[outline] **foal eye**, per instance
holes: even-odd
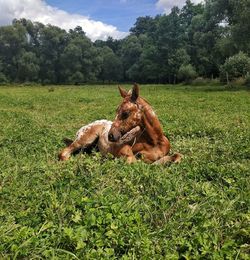
[[[129,112],[126,111],[122,113],[121,117],[123,120],[128,118],[129,116]]]

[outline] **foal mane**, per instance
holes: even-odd
[[[153,142],[157,142],[157,140],[161,139],[163,136],[164,135],[162,127],[160,122],[152,107],[148,101],[141,97],[138,100],[138,104],[142,106],[142,109],[145,117],[144,118],[145,128],[147,132],[153,141]]]
[[[145,98],[141,97],[139,98],[141,99],[146,103],[152,108],[151,105]]]
[[[142,106],[144,111],[147,111],[145,110],[150,111],[154,113],[154,117],[158,119],[158,118],[155,113],[153,109],[151,104],[144,98],[143,97],[139,97],[138,102],[138,104]],[[142,101],[141,103],[139,102]],[[144,103],[146,104],[143,104]],[[145,109],[146,107],[146,110]]]

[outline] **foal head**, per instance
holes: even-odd
[[[117,112],[115,120],[114,120],[110,130],[108,136],[109,141],[114,142],[118,141],[122,136],[137,126],[141,126],[142,118],[143,115],[142,108],[139,102],[139,87],[136,83],[131,91],[127,92],[121,88],[119,87],[118,86],[121,96],[123,97],[123,101],[122,102],[117,109]]]

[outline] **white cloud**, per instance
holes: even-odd
[[[78,25],[80,25],[86,33],[87,36],[92,40],[101,39],[105,40],[109,36],[117,39],[125,37],[128,34],[120,31],[114,26],[103,23],[99,21],[94,21],[88,17],[77,14],[71,14],[67,12],[51,6],[42,0],[0,0],[0,25],[10,24],[14,18],[24,18],[29,19],[33,21],[38,21],[44,24],[50,24],[55,25],[67,30],[75,28]]]
[[[166,14],[170,13],[172,8],[174,7],[172,6],[179,6],[177,7],[182,8],[185,4],[186,0],[174,0],[176,1],[168,0],[158,0],[156,4],[156,5],[159,9],[163,9]],[[192,0],[190,1],[196,4],[203,2],[203,0]]]

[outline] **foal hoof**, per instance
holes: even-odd
[[[180,162],[184,156],[183,155],[179,153],[174,153],[176,154],[172,155],[172,159],[174,163],[180,163]]]
[[[66,155],[62,152],[61,151],[58,155],[58,160],[61,161],[65,161],[69,159],[69,156]]]

